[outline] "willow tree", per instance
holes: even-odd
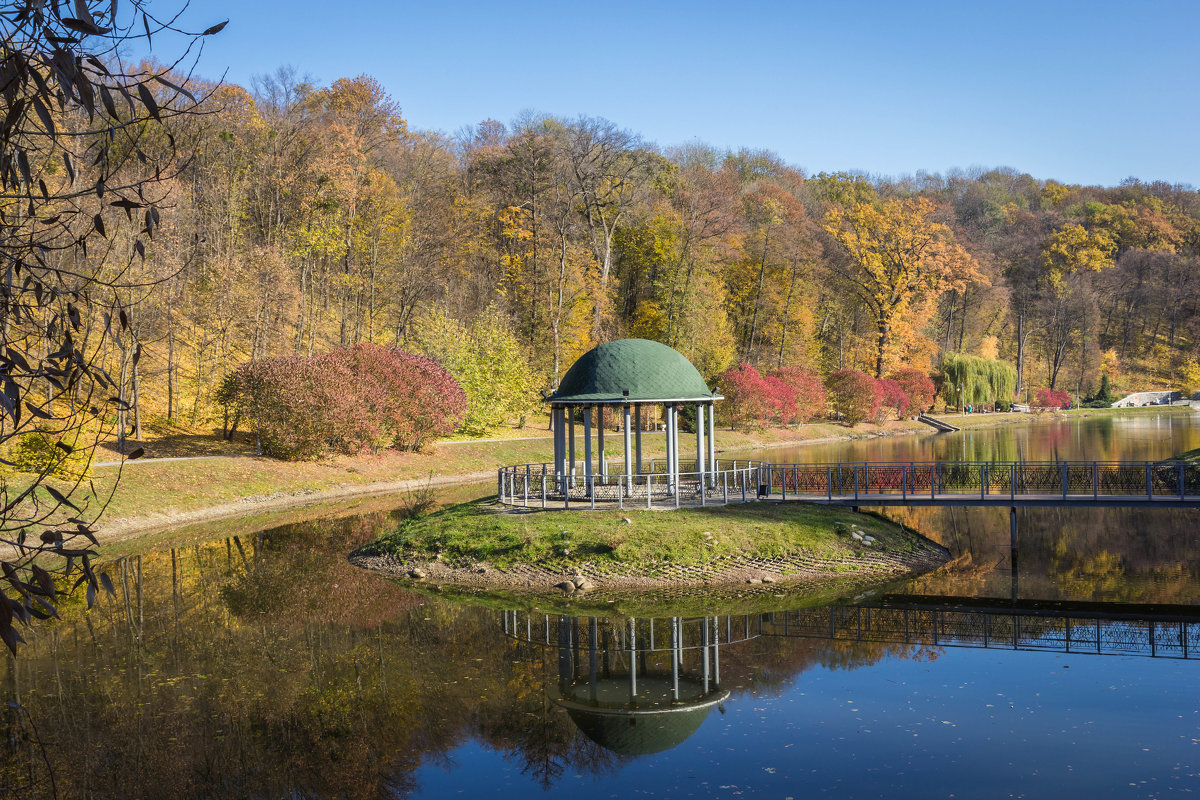
[[[949,404],[960,406],[968,404],[976,405],[998,402],[1008,403],[1012,401],[1017,387],[1017,370],[1007,362],[995,359],[989,359],[963,354],[950,353],[946,355],[942,368],[944,377],[943,394]]]
[[[974,259],[956,243],[949,227],[934,220],[936,207],[927,197],[901,200],[889,199],[876,202],[861,202],[848,207],[835,206],[826,215],[823,227],[840,246],[840,253],[829,259],[830,269],[847,284],[869,313],[875,327],[875,377],[882,377],[894,337],[893,326],[916,302],[937,297],[947,290],[963,291],[968,284],[987,282]]]

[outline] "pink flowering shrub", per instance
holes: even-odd
[[[907,413],[916,413],[928,410],[932,407],[936,394],[936,388],[930,376],[923,371],[915,368],[906,367],[896,370],[886,377],[898,384],[908,396],[910,403]]]
[[[794,402],[794,413],[789,417],[782,420],[785,424],[804,423],[825,414],[827,397],[825,386],[817,374],[798,367],[783,367],[768,374],[767,379],[777,379],[790,388]]]
[[[878,382],[873,378],[858,370],[845,369],[831,373],[826,382],[826,387],[835,410],[847,424],[853,425],[859,422],[877,419],[880,411],[882,396]]]
[[[462,388],[434,361],[393,348],[370,344],[361,344],[314,357],[282,356],[244,365],[234,372],[232,397],[254,422],[266,454],[289,460],[312,460],[334,452],[352,454],[385,448],[418,449],[431,439],[452,432],[465,413],[466,401]]]
[[[1043,388],[1037,390],[1034,395],[1035,400],[1034,405],[1039,407],[1067,409],[1071,406],[1071,401],[1069,395],[1064,391],[1055,389]]]

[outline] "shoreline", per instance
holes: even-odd
[[[340,501],[408,493],[425,489],[441,489],[494,482],[495,468],[439,474],[430,469],[426,477],[342,482],[319,489],[310,484],[328,484],[331,479],[356,477],[359,471],[353,458],[328,463],[295,465],[262,457],[239,455],[228,459],[249,468],[250,476],[242,476],[248,486],[253,478],[296,467],[321,478],[299,488],[252,493],[193,508],[174,509],[157,496],[152,508],[134,514],[101,518],[98,533],[104,544],[124,543],[173,528],[322,506]],[[794,430],[770,429],[759,433],[766,435],[738,434],[744,440],[719,449],[718,453],[759,449],[773,449],[919,434],[925,432],[924,424],[902,422],[859,432],[849,429],[843,434],[826,434],[805,438],[802,429]],[[992,414],[965,418],[973,421],[965,430],[1049,421],[1045,415]],[[166,470],[182,470],[199,461],[206,466],[222,458],[204,456],[191,459],[151,459],[135,462],[137,473],[153,471],[158,463]],[[446,454],[441,448],[451,444],[456,451],[481,444],[471,440],[453,440],[435,445],[433,454],[404,454],[408,460],[440,461]],[[512,441],[524,446],[551,441],[549,437],[491,440],[483,446],[494,449],[509,447]],[[140,478],[131,471],[122,476],[121,487],[137,482]],[[157,490],[170,496],[172,475],[162,475],[165,486]],[[1056,414],[1048,419],[1094,416],[1083,409],[1074,415]],[[410,466],[408,471],[425,472],[430,465],[424,462],[417,471]],[[367,458],[368,465],[380,460]],[[1131,413],[1146,413],[1139,408]]]

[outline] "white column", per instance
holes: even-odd
[[[604,405],[597,405],[597,411],[598,443],[599,473],[602,478],[607,478],[608,473],[604,439]]]
[[[697,444],[696,471],[698,474],[698,480],[704,481],[706,476],[705,419],[705,408],[703,404],[696,404],[696,440]]]
[[[672,404],[668,409],[668,418],[667,431],[670,442],[670,447],[672,455],[670,467],[671,476],[669,480],[670,484],[678,491],[679,460],[678,415],[678,407]]]
[[[663,425],[666,447],[666,469],[668,492],[670,494],[672,482],[671,477],[673,471],[672,466],[673,460],[671,427],[670,423],[671,419],[670,405],[663,405]]]
[[[675,485],[676,504],[678,505],[679,499],[680,448],[679,433],[679,410],[677,405],[672,407],[672,422],[671,429],[674,457],[673,481]]]
[[[551,425],[553,436],[553,471],[556,481],[560,474],[562,461],[561,456],[562,445],[561,436],[561,423],[559,417],[559,408],[556,406],[551,406]]]
[[[642,460],[642,428],[643,424],[642,413],[642,406],[638,404],[635,408],[635,423],[636,427],[635,438],[636,442],[635,446],[636,450],[636,471],[641,474]]]
[[[555,475],[560,490],[566,492],[569,478],[569,470],[567,466],[566,439],[566,433],[567,421],[565,408],[560,406],[555,409],[556,445],[556,454]]]
[[[567,428],[568,432],[568,465],[569,485],[573,487],[575,482],[576,469],[575,460],[575,419],[574,408],[570,406],[565,406],[568,422]]]
[[[592,465],[591,438],[591,424],[592,410],[590,406],[584,406],[584,457],[585,463],[584,467],[586,486],[590,488],[592,485],[591,479],[593,475]]]
[[[715,403],[709,403],[708,416],[708,459],[709,469],[715,473],[717,469],[717,462],[715,448]],[[715,486],[715,476],[713,485]]]
[[[625,485],[628,491],[632,486],[633,471],[631,447],[631,410],[630,406],[627,402],[623,408],[623,437],[624,469],[626,478]]]

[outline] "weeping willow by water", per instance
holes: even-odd
[[[1015,367],[1008,362],[963,354],[950,353],[945,356],[942,367],[945,378],[942,389],[943,394],[948,404],[953,406],[998,403],[1006,406],[1012,402],[1017,386],[1017,373]]]

